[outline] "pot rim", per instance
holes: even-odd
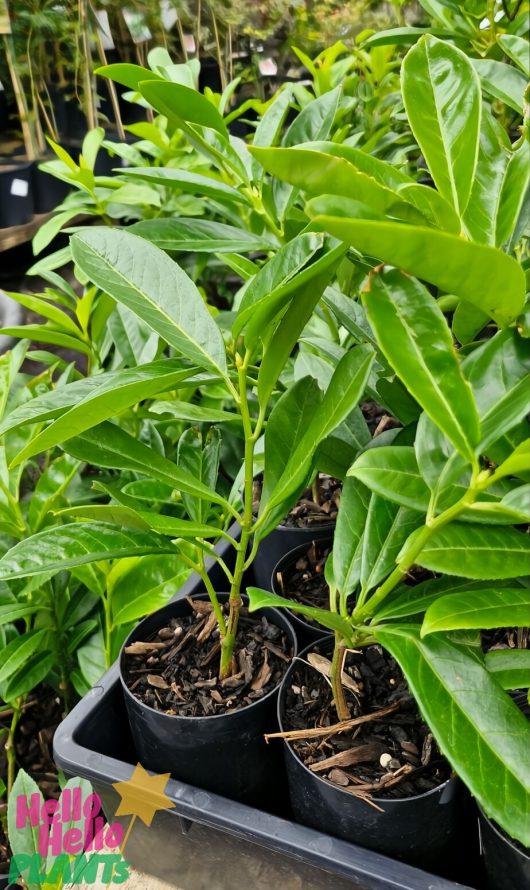
[[[285,685],[296,660],[303,660],[305,655],[317,645],[333,642],[333,634],[329,635],[321,641],[316,641],[310,644],[299,654],[293,657],[281,683],[278,697],[277,710],[278,723],[282,732],[284,731],[284,723],[282,717],[282,705],[285,692]],[[447,779],[428,791],[419,794],[397,799],[372,796],[371,800],[383,804],[397,805],[419,800],[439,792],[451,783],[459,782],[458,776],[454,773]],[[304,769],[308,776],[321,782],[350,798],[353,796],[339,786],[324,779],[316,773],[309,770],[298,755],[289,741],[281,739],[290,756],[294,757],[299,765]]]
[[[150,711],[167,720],[190,721],[212,721],[236,715],[244,711],[247,712],[252,708],[260,705],[274,695],[279,693],[284,677],[264,696],[249,704],[235,710],[217,714],[193,717],[174,714],[170,715],[156,710],[139,699],[130,691],[125,682],[122,669],[122,662],[125,648],[128,644],[131,637],[143,623],[165,609],[177,606],[186,601],[185,597],[171,601],[146,617],[133,628],[122,645],[118,659],[118,663],[120,683],[125,694],[135,705]],[[280,615],[287,625],[286,630],[291,635],[292,649],[291,662],[297,655],[298,647],[296,633],[288,618],[272,607],[267,607],[256,611],[256,615],[267,610]],[[193,594],[190,599],[208,599],[208,594],[206,592]],[[229,597],[229,593],[218,593],[218,598]],[[242,595],[243,602],[248,603],[248,597]],[[286,675],[290,667],[290,663],[287,667]]]
[[[270,584],[273,592],[279,596],[283,593],[277,589],[276,579],[276,575],[280,565],[286,563],[294,555],[305,551],[314,544],[322,544],[333,543],[333,534],[300,544],[290,550],[282,556],[274,566],[272,571]],[[302,614],[298,614],[292,609],[286,607],[286,610],[291,620],[300,624],[305,629],[309,628],[313,632],[321,633],[323,637],[327,636],[329,632],[318,624],[318,622],[311,622]]]

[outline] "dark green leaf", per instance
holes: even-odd
[[[505,589],[496,587],[473,592],[465,591],[441,597],[427,609],[421,630],[422,636],[435,632],[473,628],[482,630],[509,626],[530,627],[530,591],[525,588],[516,589],[512,588]]]

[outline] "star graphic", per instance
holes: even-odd
[[[164,792],[170,773],[150,775],[141,764],[137,764],[129,780],[122,782],[113,783],[113,787],[121,797],[121,801],[115,814],[117,816],[131,815],[139,818],[149,827],[157,811],[173,808],[175,805]]]

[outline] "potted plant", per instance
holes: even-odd
[[[511,343],[511,351],[518,351],[516,331],[504,331],[473,351],[460,368],[444,317],[425,287],[394,269],[371,273],[362,298],[380,348],[425,412],[420,419],[414,447],[389,446],[365,452],[354,463],[343,495],[332,553],[325,571],[330,587],[330,612],[323,612],[283,599],[283,605],[314,618],[335,632],[335,648],[329,671],[339,733],[357,711],[354,692],[348,704],[341,679],[346,651],[377,644],[390,652],[402,669],[418,705],[446,757],[487,812],[525,845],[530,841],[523,824],[529,794],[520,758],[530,739],[529,723],[489,674],[472,648],[451,632],[529,622],[530,606],[529,591],[515,580],[525,572],[529,550],[526,535],[508,525],[528,522],[523,504],[526,489],[520,478],[527,459],[527,440],[516,446],[496,468],[481,469],[502,430],[495,405],[481,403],[482,421],[466,376],[477,386],[489,385],[491,361]],[[293,781],[293,805],[304,821],[329,820],[330,783],[306,769],[306,782],[322,787],[308,807],[299,768]],[[445,437],[453,451],[448,461],[460,471],[442,488],[438,466],[434,475],[433,443]],[[343,837],[361,835],[364,808],[356,802],[352,822],[334,826]],[[415,566],[445,575],[412,587],[402,583]],[[348,801],[362,794],[364,786],[350,783],[343,791],[344,773],[339,770],[336,798]],[[499,802],[497,778],[502,773],[515,780],[509,806]],[[386,809],[376,790],[392,779],[386,762],[369,789],[376,805]],[[251,607],[281,604],[277,596],[249,587]],[[510,726],[512,745],[491,746],[491,740],[506,723]],[[372,841],[379,850],[393,843],[390,831],[379,831]],[[493,783],[475,765],[485,756],[494,756],[488,775],[497,777]],[[344,762],[329,749],[316,757],[337,765]],[[403,757],[395,766],[394,779],[405,781]],[[483,720],[483,694],[488,696],[490,727]],[[495,426],[487,441],[473,430]],[[514,371],[517,382],[529,374],[523,365]],[[304,735],[288,729],[282,735],[290,741]],[[330,742],[332,728],[324,722],[320,730]],[[284,706],[291,680],[285,679]],[[507,431],[520,422],[506,420]],[[484,540],[492,542],[485,557]],[[467,738],[465,749],[457,740]],[[442,395],[451,392],[451,403]],[[395,320],[390,327],[388,311]],[[468,758],[470,748],[478,755]],[[338,752],[345,747],[341,737]]]
[[[261,274],[250,283],[236,315],[228,348],[192,281],[163,251],[130,232],[94,227],[72,237],[72,253],[79,268],[101,289],[132,311],[177,351],[181,358],[167,360],[170,376],[153,378],[146,365],[135,370],[138,386],[91,398],[91,409],[77,404],[56,421],[63,432],[52,426],[42,433],[46,439],[98,467],[137,468],[183,492],[189,518],[177,519],[146,513],[139,502],[117,490],[110,490],[118,505],[74,509],[75,517],[98,517],[99,523],[77,522],[23,541],[4,556],[4,578],[53,571],[50,556],[56,569],[102,559],[101,540],[107,540],[107,557],[181,552],[183,560],[203,577],[211,612],[208,636],[218,651],[212,702],[231,686],[234,674],[243,692],[254,683],[258,694],[266,683],[256,675],[268,660],[264,646],[251,674],[242,681],[237,659],[244,649],[235,648],[242,605],[241,585],[260,541],[273,527],[313,476],[316,447],[351,412],[363,394],[372,362],[372,349],[365,345],[351,348],[339,363],[324,395],[312,380],[300,380],[269,407],[280,375],[299,333],[344,251],[320,237],[313,252],[313,237],[300,236],[286,246],[281,267],[271,258],[267,292],[263,290]],[[232,493],[228,497],[216,491],[219,440],[200,439],[179,452],[176,466],[107,420],[140,398],[142,379],[155,391],[189,383],[221,386],[237,408],[245,442],[244,461]],[[148,754],[150,747],[161,745],[161,730],[169,743],[162,758],[172,757],[175,772],[196,777],[196,757],[175,756],[180,738],[190,751],[185,732],[174,735],[174,705],[166,704],[155,716],[166,726],[150,732],[146,716],[154,709],[142,707],[141,732],[136,737],[146,763],[161,768],[161,757]],[[153,632],[166,629],[168,620],[183,617],[186,630],[191,616],[202,622],[204,608],[179,602],[134,631],[124,649],[127,688],[131,687],[131,666],[127,661]],[[225,606],[204,570],[205,555],[214,554],[209,539],[226,538],[236,552],[233,570],[220,560],[229,588]],[[227,757],[241,756],[241,771],[252,760],[252,744],[238,745],[238,725],[245,720],[246,707],[236,708],[231,700],[213,714],[233,708],[228,718],[235,727],[227,744]],[[196,742],[204,734],[215,748],[226,733],[224,716],[209,716],[207,711],[199,718],[184,716]],[[253,516],[254,450],[267,418],[265,461],[259,516]],[[311,247],[312,262],[283,289],[281,283],[288,261],[299,265],[300,251]],[[206,784],[237,795],[236,773],[229,768]],[[65,554],[70,535],[88,543],[90,552]],[[269,718],[267,712],[243,732],[256,741]],[[29,416],[20,408],[9,415],[3,429],[14,429]],[[285,430],[286,420],[295,411],[303,422],[290,433]],[[242,529],[239,541],[231,536],[227,525],[235,519]],[[40,541],[38,563],[26,564],[23,552],[36,554],[36,543]],[[56,394],[41,396],[42,411],[47,414]],[[20,455],[40,452],[38,435]],[[156,282],[174,282],[171,295]],[[142,268],[150,268],[156,276],[144,281]],[[155,686],[158,694],[168,684],[162,676]],[[68,384],[59,394],[63,405],[68,401]],[[256,377],[253,359],[259,353],[262,361]],[[306,282],[312,280],[311,301],[307,301]],[[137,701],[128,693],[130,708],[138,711]],[[262,794],[268,778],[262,775],[259,786]],[[273,275],[282,274],[275,288]],[[205,680],[210,684],[208,659]],[[281,663],[282,659],[272,650],[271,656]],[[261,678],[272,672],[264,667]]]

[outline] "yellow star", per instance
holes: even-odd
[[[122,798],[115,815],[120,816],[132,815],[141,819],[146,826],[150,826],[157,810],[172,809],[175,805],[164,792],[170,773],[151,775],[138,763],[129,780],[124,782],[113,783],[113,787]]]

